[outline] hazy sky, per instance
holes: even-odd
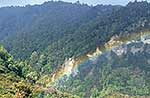
[[[32,4],[30,5],[37,4],[41,4],[46,1],[52,1],[50,0],[0,0],[0,5],[1,7],[4,6],[16,5],[14,6],[19,5],[23,5]],[[81,3],[86,3],[91,5],[91,4],[95,5],[96,4],[112,4],[115,5],[113,4],[118,5],[124,5],[128,3],[130,1],[136,1],[134,0],[79,0]],[[62,1],[71,2],[75,2],[78,0],[61,0]],[[57,0],[52,0],[55,1],[59,1]]]

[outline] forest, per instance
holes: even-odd
[[[61,1],[51,1],[38,5],[27,5],[23,7],[15,6],[17,7],[4,7],[0,8],[0,82],[0,98],[143,98],[150,98],[150,28],[150,4],[146,1],[136,2],[138,1],[130,2],[126,6],[116,5],[100,5],[90,6],[86,4],[82,4],[79,2],[73,3],[69,3]]]

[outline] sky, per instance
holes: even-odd
[[[10,5],[16,6],[20,6],[29,4],[32,5],[37,4],[41,4],[47,1],[52,1],[50,0],[0,0],[0,7],[7,6],[12,6]],[[103,4],[107,4],[120,5],[124,5],[128,3],[130,1],[136,1],[134,0],[79,0],[81,3],[86,3],[90,5]],[[78,0],[61,0],[62,1],[71,2],[75,2]],[[52,0],[55,1],[59,1],[57,0]],[[140,1],[142,0],[137,0]]]

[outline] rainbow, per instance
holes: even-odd
[[[78,73],[78,68],[82,65],[86,63],[90,60],[94,60],[99,56],[107,52],[124,44],[130,44],[128,43],[139,41],[139,40],[150,44],[150,39],[148,41],[143,38],[149,37],[150,38],[150,32],[146,31],[143,32],[138,33],[134,33],[131,35],[122,37],[114,36],[111,38],[109,42],[108,42],[102,47],[97,48],[95,52],[94,53],[85,55],[75,59],[73,58],[68,59],[70,60],[66,60],[66,62],[62,65],[63,67],[59,69],[55,72],[53,74],[50,78],[52,78],[49,80],[51,80],[47,85],[47,87],[55,85],[59,82],[58,81],[62,80],[66,77],[69,77],[73,72],[76,76]]]

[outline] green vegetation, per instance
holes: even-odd
[[[125,98],[133,98],[150,97],[150,91],[150,44],[145,44],[142,42],[133,42],[129,44],[122,45],[121,49],[125,51],[123,54],[119,55],[111,49],[96,58],[96,60],[88,60],[79,67],[77,75],[72,75],[63,81],[58,81],[57,85],[50,85],[52,78],[59,69],[65,67],[61,65],[69,58],[79,58],[87,54],[95,51],[97,47],[101,47],[114,36],[123,37],[127,37],[134,33],[138,33],[142,31],[149,31],[150,25],[150,3],[145,1],[139,2],[131,2],[125,6],[100,5],[94,6],[89,6],[85,4],[75,3],[73,4],[60,1],[56,2],[51,1],[40,5],[22,7],[12,7],[0,8],[0,43],[4,46],[0,46],[0,98]]]
[[[78,98],[78,97],[65,93],[63,93],[59,91],[55,90],[52,92],[48,91],[48,88],[45,88],[41,85],[39,85],[35,84],[35,81],[39,79],[40,75],[39,76],[38,71],[36,71],[26,63],[24,62],[18,62],[14,61],[11,55],[1,46],[0,47],[0,97],[3,98],[38,98],[36,97],[41,96],[42,92],[44,93],[44,97],[42,98],[64,98],[62,97],[69,98]]]
[[[48,49],[49,52],[45,54],[48,55],[49,61],[50,64],[55,66],[63,63],[64,59],[74,55],[73,51],[76,51],[77,47],[73,47],[71,46],[75,46],[76,40],[74,41],[73,37],[76,32],[80,27],[80,26],[85,24],[96,19],[96,17],[102,18],[109,15],[112,11],[116,10],[121,6],[108,6],[102,5],[94,6],[94,7],[83,4],[75,4],[67,3],[59,1],[60,2],[48,2],[42,5],[38,6],[27,6],[22,8],[18,7],[6,8],[2,8],[0,9],[0,13],[3,17],[0,19],[7,22],[5,26],[2,21],[0,27],[2,27],[1,32],[1,34],[5,34],[4,37],[0,38],[1,42],[6,48],[14,57],[16,59],[20,59],[22,60],[29,59],[30,55],[35,51],[40,54],[44,52],[45,52],[45,48],[47,51],[47,47],[51,47],[52,48]],[[62,47],[63,46],[67,46],[69,47],[64,47],[64,51]],[[7,28],[8,30],[7,31],[2,28]],[[8,24],[13,25],[13,26],[6,25]],[[12,15],[15,18],[11,18]],[[57,51],[58,54],[54,53]],[[4,33],[7,32],[8,34]],[[69,45],[66,44],[68,43]]]

